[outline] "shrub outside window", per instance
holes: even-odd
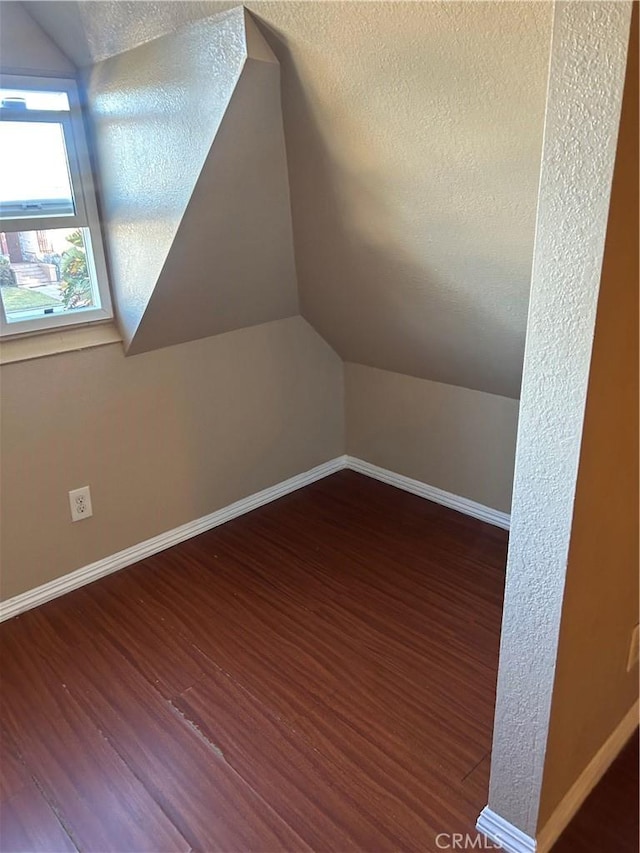
[[[2,75],[0,79],[0,334],[13,335],[109,319],[113,316],[110,299],[93,182],[77,88],[73,80]]]

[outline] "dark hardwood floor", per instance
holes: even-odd
[[[486,799],[506,544],[506,533],[351,472],[343,472],[1,625],[2,666],[2,850],[173,851],[437,851],[437,833],[470,832]]]
[[[475,836],[474,823],[487,798],[493,708],[507,536],[504,532],[353,473],[344,472],[0,625],[3,674],[0,771],[1,851],[222,851],[226,853],[322,851],[415,851],[436,853],[455,832]],[[553,853],[632,851],[630,830],[607,835],[606,822],[622,801],[629,817],[631,765],[627,757],[618,786],[626,784],[626,799],[614,796],[599,805],[595,790],[586,823],[582,809]]]
[[[640,793],[639,774],[639,739],[637,731],[582,806],[553,848],[553,853],[628,853],[637,853],[639,848],[639,816],[638,809]]]

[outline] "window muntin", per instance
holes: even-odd
[[[2,334],[18,334],[54,327],[107,319],[112,316],[93,185],[76,88],[73,81],[39,78],[3,78],[0,93],[0,324]]]

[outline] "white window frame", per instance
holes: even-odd
[[[7,89],[66,92],[69,102],[69,113],[30,110],[20,114],[19,121],[54,121],[63,125],[69,168],[71,185],[76,211],[75,215],[19,217],[0,216],[0,231],[7,232],[69,228],[85,228],[85,250],[90,274],[97,287],[101,307],[72,310],[8,323],[3,303],[0,297],[0,337],[15,337],[62,327],[83,325],[113,319],[113,313],[93,176],[88,150],[82,110],[77,83],[74,79],[0,74],[0,87]]]

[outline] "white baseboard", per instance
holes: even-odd
[[[72,572],[0,603],[0,622],[10,618],[109,574],[126,567],[213,528],[345,468],[347,458],[340,456],[314,468],[238,501],[208,515],[187,523]]]
[[[347,468],[458,511],[506,529],[509,525],[509,515],[371,464],[347,455],[338,457],[196,520],[189,522],[33,589],[0,603],[0,622],[12,617],[132,564],[215,527],[338,471]]]
[[[358,472],[467,515],[471,516],[499,527],[508,530],[510,525],[510,514],[486,506],[466,498],[461,497],[414,479],[393,472],[352,456],[346,456],[346,467]]]
[[[524,833],[492,810],[487,806],[482,811],[476,824],[477,830],[483,834],[507,853],[536,853],[536,840]]]
[[[604,775],[626,744],[639,724],[639,701],[636,702],[602,746],[569,790],[538,835],[537,853],[548,853],[588,796]]]
[[[593,789],[599,782],[628,741],[639,724],[639,702],[637,701],[625,716],[574,783],[535,839],[527,835],[488,807],[484,808],[477,821],[476,828],[494,842],[498,844],[508,853],[548,853],[570,822]]]

